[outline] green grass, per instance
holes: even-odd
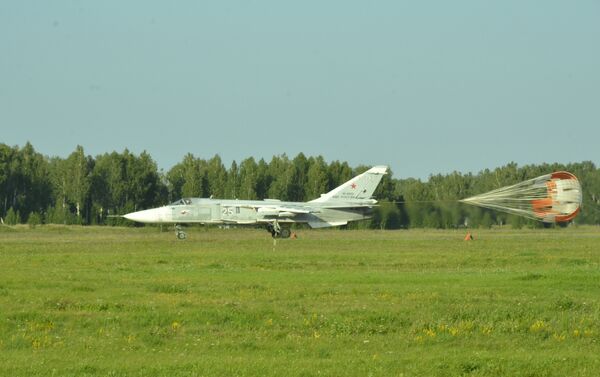
[[[465,231],[300,231],[298,240],[279,240],[275,246],[267,232],[260,230],[221,230],[191,229],[187,241],[176,241],[173,232],[160,233],[157,228],[43,227],[0,228],[0,376],[475,376],[600,376],[600,229],[592,227],[540,230],[491,230],[474,232],[475,241],[463,242]]]

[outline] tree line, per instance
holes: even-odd
[[[301,153],[292,158],[285,155],[273,156],[269,162],[250,157],[226,167],[218,154],[206,160],[189,154],[167,172],[160,171],[151,156],[145,152],[137,155],[128,151],[107,153],[93,157],[85,154],[83,147],[79,146],[66,158],[43,156],[29,142],[23,147],[0,144],[0,218],[7,224],[28,223],[32,225],[43,224],[122,225],[126,223],[122,218],[110,216],[163,205],[183,197],[204,197],[246,199],[276,198],[286,201],[307,201],[318,197],[368,169],[368,165],[352,167],[346,162],[334,161],[327,163],[322,156],[308,157]],[[419,179],[395,179],[391,171],[385,176],[374,196],[381,201],[372,220],[356,223],[352,227],[391,229],[424,227],[439,228],[509,226],[542,226],[537,222],[498,212],[460,204],[457,200],[554,171],[565,170],[572,172],[579,178],[584,189],[582,213],[574,220],[580,224],[600,224],[600,170],[590,161],[580,163],[527,165],[520,167],[513,163],[491,170],[487,169],[476,174],[455,172],[444,175],[432,175],[426,182]]]

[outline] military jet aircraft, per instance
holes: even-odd
[[[223,224],[265,226],[274,238],[289,238],[291,234],[289,226],[294,223],[306,223],[312,228],[320,228],[346,225],[348,222],[370,218],[377,201],[372,198],[373,193],[387,171],[387,166],[375,166],[316,199],[308,202],[285,202],[273,199],[257,200],[233,200],[206,198],[184,198],[165,206],[126,214],[123,218],[142,223],[165,224],[175,224],[177,238],[184,240],[187,236],[180,224]]]

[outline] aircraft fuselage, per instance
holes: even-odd
[[[135,212],[123,216],[130,220],[142,223],[165,224],[235,224],[246,225],[270,223],[276,220],[281,223],[309,223],[314,227],[321,227],[342,225],[350,221],[356,221],[370,218],[372,214],[372,207],[361,207],[354,203],[339,209],[326,208],[316,203],[311,205],[311,211],[293,212],[294,208],[302,208],[307,203],[297,202],[283,202],[275,200],[252,201],[244,200],[222,200],[203,198],[186,198],[166,206]],[[375,205],[368,202],[364,204]]]
[[[259,200],[239,200],[204,198],[185,198],[162,207],[134,212],[124,215],[126,219],[143,223],[166,224],[215,224],[264,225],[274,237],[288,238],[290,234],[289,228],[280,224],[305,223],[314,228],[320,228],[344,225],[351,221],[361,220],[370,218],[377,203],[372,197],[373,193],[383,177],[387,172],[387,166],[376,166],[346,182],[318,198],[308,202],[286,202],[271,199]],[[185,232],[178,230],[178,238],[185,238]]]

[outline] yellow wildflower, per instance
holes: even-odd
[[[492,327],[490,326],[483,326],[481,330],[482,334],[486,335],[490,335],[492,331]]]
[[[432,329],[428,328],[423,330],[424,334],[429,337],[434,338],[436,335],[435,331]]]
[[[547,324],[542,320],[537,320],[537,321],[533,323],[530,327],[530,331],[535,333],[540,332],[541,332],[547,329]]]

